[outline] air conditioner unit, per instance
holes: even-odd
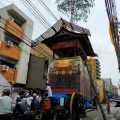
[[[7,47],[9,47],[13,46],[13,42],[12,42],[8,40],[7,43]]]
[[[4,65],[2,65],[2,71],[8,71],[9,67],[10,66]]]

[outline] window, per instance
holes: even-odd
[[[10,37],[6,36],[5,37],[5,41],[9,41],[13,42],[13,45],[18,46],[18,43],[12,40]]]
[[[21,25],[18,21],[14,20],[14,21],[17,25],[21,27]]]
[[[9,67],[14,69],[14,64],[11,63],[3,60],[0,60],[0,64],[2,65],[6,65],[9,66]]]

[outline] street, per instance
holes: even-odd
[[[89,112],[87,112],[87,117],[86,118],[82,118],[79,120],[104,120],[101,112],[99,106],[96,108],[99,108]],[[112,102],[114,103],[111,103],[111,111],[113,112],[109,113],[107,112],[106,108],[106,104],[102,104],[103,109],[105,113],[106,119],[107,120],[119,120],[119,118],[115,119],[114,116],[115,112],[116,113],[115,109],[117,108],[114,107],[116,103]],[[35,120],[40,120],[40,118],[39,118]],[[69,119],[71,118],[67,119],[67,120],[71,120]]]
[[[81,120],[103,120],[102,114],[98,105],[98,109],[96,109],[93,111],[87,113],[87,115],[88,117]],[[113,114],[112,113],[108,113],[106,109],[106,104],[102,104],[103,109],[105,113],[106,119],[109,120],[118,120],[120,119],[115,119]],[[111,108],[112,112],[115,111],[115,107],[114,109],[115,103],[111,103]]]

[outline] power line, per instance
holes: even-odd
[[[32,49],[33,49],[39,53],[46,57],[49,58],[49,57],[52,57],[52,55],[51,54],[48,54],[44,52],[44,53],[39,52],[37,49],[33,48]],[[31,45],[29,45],[28,43],[25,42],[25,41],[20,41],[24,43],[31,48]],[[6,31],[4,28],[0,26],[0,28]],[[6,25],[8,28],[9,26]],[[4,23],[2,22],[4,24]],[[13,30],[11,29],[13,31]],[[48,57],[48,56],[50,56]],[[8,32],[8,31],[7,31]],[[15,31],[14,31],[15,32]],[[45,53],[45,54],[44,54]]]
[[[39,2],[46,10],[54,19],[54,20],[58,21],[58,19],[56,17],[46,5],[42,0],[38,0]]]
[[[30,56],[30,53],[26,51],[21,48],[20,48],[22,51],[23,52],[27,55]],[[36,61],[32,62],[29,63],[36,63],[43,62],[45,61]],[[0,38],[0,41],[2,41],[4,40]]]
[[[48,58],[48,56],[45,55],[45,54],[39,52],[37,49],[33,48],[31,49],[33,49],[44,56]],[[31,48],[31,46],[25,42],[23,40],[22,42],[24,43],[29,47]],[[3,27],[0,26],[0,28],[6,31]],[[50,57],[51,57],[50,55],[49,58]],[[7,30],[7,32],[8,32],[8,31]]]
[[[29,1],[27,0],[20,0],[27,8],[39,21],[46,29],[47,29],[52,26],[50,24],[45,18],[33,4],[30,0]]]
[[[29,5],[28,7],[27,4],[26,4],[21,0],[20,0],[24,5],[33,15],[34,16],[36,17],[39,22],[44,26],[44,28],[48,29],[48,28],[43,21],[39,18],[37,17],[39,16],[35,16],[35,13],[34,10],[31,9]]]
[[[37,45],[36,48],[37,48],[40,50],[42,49],[42,52],[43,52],[49,56],[51,56],[51,54],[50,54],[42,48],[44,49]],[[24,35],[24,39],[27,40],[30,43],[30,46],[31,46],[31,40],[28,37]],[[16,31],[15,30],[17,30],[22,33],[21,31],[19,31],[19,30],[14,28],[14,29],[11,29],[8,25],[9,28],[16,33]],[[1,17],[5,21],[5,19],[3,17]],[[10,26],[14,27],[13,25]],[[2,21],[1,22],[4,24]],[[35,50],[35,48],[33,48]],[[19,35],[18,33],[17,34]],[[15,30],[14,29],[15,29]],[[25,37],[26,37],[26,38]],[[27,38],[27,39],[26,38]],[[40,49],[39,49],[40,48]],[[38,50],[37,51],[38,51]]]
[[[29,6],[27,5],[22,0],[20,0],[27,8],[30,12],[34,12],[34,13],[32,13],[35,17],[39,17],[34,15],[35,12],[31,8],[29,9]],[[51,34],[53,34],[54,31],[49,28],[49,29],[47,28],[46,29],[48,29],[47,31],[50,31],[48,33],[46,33],[48,36],[51,36]],[[1,4],[3,5],[2,3]],[[50,24],[49,27],[50,27]],[[39,42],[41,42],[39,41]],[[31,5],[30,6],[31,6]],[[8,8],[7,8],[8,9]],[[34,9],[34,8],[33,9]],[[32,10],[32,11],[31,10]],[[39,18],[40,18],[40,17]],[[40,21],[39,21],[40,22]],[[45,26],[46,27],[46,26]],[[42,36],[41,37],[42,37]]]
[[[42,33],[40,33],[35,29],[33,27],[26,23],[26,25],[27,25],[33,29],[35,31],[40,34]],[[4,8],[5,6],[8,11],[8,7],[4,5],[4,4],[0,2],[0,4],[4,6]]]
[[[30,5],[32,6],[34,10],[39,14],[37,15],[41,15],[40,16],[44,22],[49,26],[47,27],[51,27],[52,26],[47,20],[41,13],[30,0],[28,0],[30,1],[26,0],[29,4]]]
[[[24,0],[22,1],[22,0],[20,0],[27,8],[36,17],[41,24],[43,24],[45,28],[49,30],[49,33],[47,33],[49,37],[52,31],[53,32],[51,29],[49,29],[51,26],[50,23],[44,18],[44,16],[39,12],[39,10],[30,2]],[[38,13],[36,14],[36,12]],[[23,2],[24,1],[24,2]],[[34,7],[33,7],[34,6]]]
[[[51,56],[51,54],[49,54],[47,51],[44,50],[44,49],[37,45],[36,48],[38,48],[40,50],[42,49],[42,52],[44,52],[45,54],[49,54]],[[25,40],[27,40],[31,44],[31,40],[27,36],[24,37]],[[0,2],[1,4],[4,5]],[[8,9],[7,7],[6,8]],[[18,31],[21,32],[21,31]],[[25,38],[25,37],[27,37]],[[5,19],[4,19],[5,20]],[[27,39],[26,39],[27,38]],[[40,48],[40,49],[39,48]],[[47,53],[46,52],[47,52]]]

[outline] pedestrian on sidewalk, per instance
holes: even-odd
[[[109,114],[110,112],[110,101],[109,98],[106,102],[106,108]]]

